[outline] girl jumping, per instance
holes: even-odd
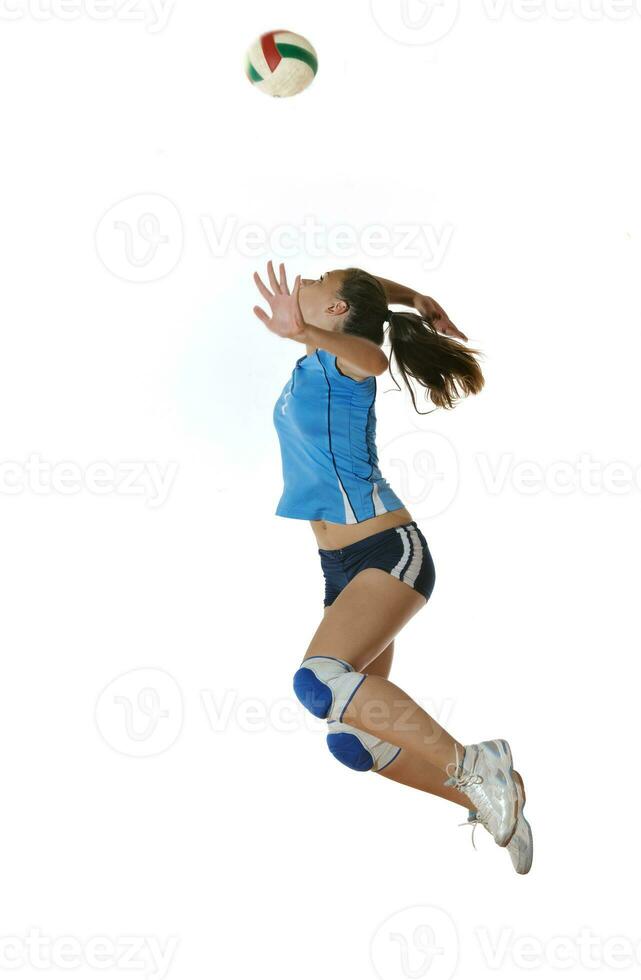
[[[298,700],[316,717],[328,720],[328,748],[338,761],[357,771],[374,771],[390,779],[446,799],[469,810],[468,822],[485,827],[499,846],[507,848],[516,872],[526,874],[532,865],[532,831],[523,814],[525,799],[523,779],[513,768],[511,749],[503,738],[463,746],[389,679],[395,636],[429,600],[435,581],[434,564],[424,535],[380,471],[376,449],[375,380],[390,366],[382,347],[386,322],[391,353],[418,410],[410,379],[420,384],[435,407],[451,408],[459,398],[479,392],[485,382],[475,354],[463,342],[467,340],[433,299],[358,269],[334,270],[315,280],[297,278],[290,293],[283,264],[277,277],[270,261],[267,268],[269,287],[255,274],[255,282],[271,313],[257,306],[253,311],[271,332],[306,346],[276,403],[273,416],[281,451],[284,488],[275,514],[309,521],[316,537],[325,583],[324,614],[293,681]],[[390,303],[412,307],[416,313],[390,311]]]

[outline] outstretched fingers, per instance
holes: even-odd
[[[448,319],[447,327],[447,331],[449,335],[455,338],[463,341],[467,341],[468,337],[461,331],[450,321]]]
[[[434,305],[436,312],[436,318],[439,322],[436,328],[446,335],[454,337],[459,340],[468,341],[467,337],[454,323],[441,305],[437,301],[433,300]]]
[[[269,326],[271,319],[267,313],[259,306],[254,306],[253,309],[254,314],[267,326]]]
[[[280,286],[281,290],[284,294],[289,295],[290,291],[288,286],[286,272],[284,263],[280,263],[279,269],[280,279]]]
[[[272,295],[262,280],[257,272],[255,272],[253,277],[256,285],[263,298],[271,303]]]
[[[273,266],[273,263],[270,259],[267,266],[268,275],[270,284],[272,289],[275,294],[281,293],[281,288],[275,274]]]
[[[271,290],[263,281],[257,271],[253,275],[254,281],[261,295],[271,309],[271,315],[258,306],[253,307],[254,314],[267,326],[273,330],[279,310],[285,305],[292,305],[280,297],[289,297],[290,295],[284,263],[280,263],[279,270],[279,277],[277,279],[272,260],[267,263],[267,272]],[[301,283],[301,277],[297,275],[293,290],[293,296],[298,306],[298,295]],[[296,324],[301,319],[300,309],[295,320]]]

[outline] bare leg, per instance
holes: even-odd
[[[408,750],[403,750],[397,758],[382,771],[378,775],[429,794],[437,796],[456,804],[468,810],[470,806],[469,800],[456,789],[444,785],[442,771]],[[394,640],[378,657],[368,665],[367,674],[388,678],[392,665],[394,650]]]
[[[305,659],[314,656],[330,656],[344,660],[359,672],[366,672],[368,667],[386,648],[407,622],[426,604],[423,596],[385,571],[369,568],[356,575],[327,610],[306,652]],[[344,722],[409,751],[421,761],[444,773],[448,765],[463,758],[464,748],[430,716],[403,691],[384,677],[369,675],[361,685],[343,715]]]

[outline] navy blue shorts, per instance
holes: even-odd
[[[340,549],[318,549],[325,581],[324,606],[330,605],[357,573],[367,568],[376,568],[384,570],[412,587],[429,599],[434,586],[435,578],[434,564],[425,537],[413,520],[408,524],[383,530]]]

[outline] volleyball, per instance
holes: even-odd
[[[299,93],[309,86],[317,73],[318,61],[315,49],[307,39],[295,33],[280,30],[264,34],[249,48],[246,58],[246,73],[251,83],[266,94],[275,97],[289,97]]]

